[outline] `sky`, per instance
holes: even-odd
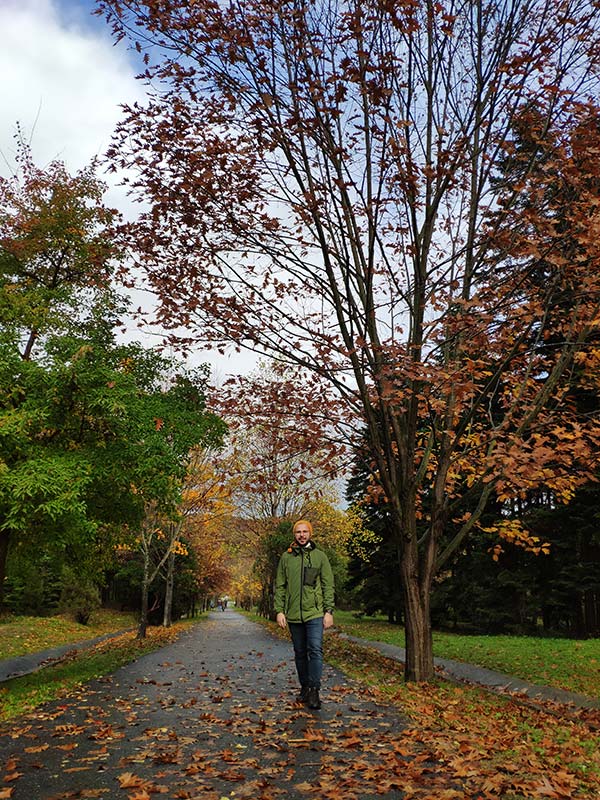
[[[14,135],[17,123],[21,125],[26,138],[30,139],[36,161],[41,164],[58,157],[72,170],[82,167],[95,156],[100,156],[109,144],[112,132],[120,116],[120,103],[144,99],[144,86],[135,79],[135,64],[124,43],[114,46],[108,25],[99,18],[92,16],[93,0],[0,0],[0,28],[3,32],[0,54],[0,73],[3,77],[0,92],[0,149],[2,156],[1,172],[5,175],[14,153]]]
[[[135,79],[140,64],[124,42],[115,45],[108,25],[103,19],[93,15],[94,0],[0,0],[0,29],[3,33],[0,54],[0,174],[8,176],[14,168],[15,138],[18,123],[26,140],[30,142],[35,162],[41,167],[54,159],[62,160],[71,172],[86,166],[95,156],[101,157],[110,142],[112,133],[121,115],[120,104],[144,100],[144,85]],[[232,355],[229,359],[216,355],[201,356],[198,360],[211,362],[215,378],[220,379],[228,373],[247,372],[257,362],[253,356]],[[115,179],[99,173],[110,184],[105,200],[107,205],[118,208],[128,218],[135,217],[135,208]]]

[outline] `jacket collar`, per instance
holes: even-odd
[[[316,548],[316,546],[312,540],[309,540],[306,545],[300,546],[298,542],[295,539],[290,545],[288,549],[288,553],[293,553],[299,555],[303,552],[310,552]]]

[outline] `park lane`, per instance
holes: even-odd
[[[297,689],[291,645],[233,610],[211,612],[209,619],[184,632],[177,642],[118,670],[113,676],[91,683],[72,698],[51,703],[0,733],[0,756],[13,780],[3,785],[12,789],[11,800],[67,800],[71,798],[102,798],[136,800],[161,797],[218,800],[223,797],[271,800],[275,798],[400,798],[414,758],[402,755],[402,732],[406,723],[395,710],[376,705],[357,685],[325,665],[322,710],[312,712],[294,701]]]

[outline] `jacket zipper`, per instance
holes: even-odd
[[[302,547],[300,551],[301,553],[301,566],[300,597],[300,618],[302,624],[303,622],[303,601],[304,579],[304,552]]]

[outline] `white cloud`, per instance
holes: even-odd
[[[101,156],[109,145],[112,133],[121,115],[120,104],[144,100],[144,85],[135,79],[136,67],[129,60],[125,44],[114,46],[108,25],[90,17],[93,0],[0,0],[0,29],[2,33],[0,51],[0,173],[7,176],[14,165],[16,125],[20,124],[26,139],[30,139],[35,163],[41,167],[55,159],[62,160],[71,172],[84,167],[96,156]],[[221,356],[214,352],[195,354],[194,363],[208,361],[221,377],[225,373],[246,372],[255,366],[257,358],[248,353]],[[126,217],[134,218],[136,209],[122,187],[117,187],[118,178],[102,175],[110,187],[105,198],[107,205],[118,208]],[[135,329],[131,322],[131,337],[156,345],[156,337]],[[134,305],[152,305],[151,298],[134,292]]]
[[[3,78],[0,93],[0,171],[6,175],[15,150],[14,137],[17,122],[21,124],[26,138],[30,137],[35,161],[41,166],[56,158],[63,161],[70,170],[81,168],[95,156],[104,153],[121,113],[119,104],[143,98],[144,86],[134,79],[135,69],[129,60],[124,46],[114,48],[108,25],[79,25],[66,6],[60,12],[57,0],[3,0],[0,4],[0,29],[2,33],[2,46],[0,50],[0,74]]]

